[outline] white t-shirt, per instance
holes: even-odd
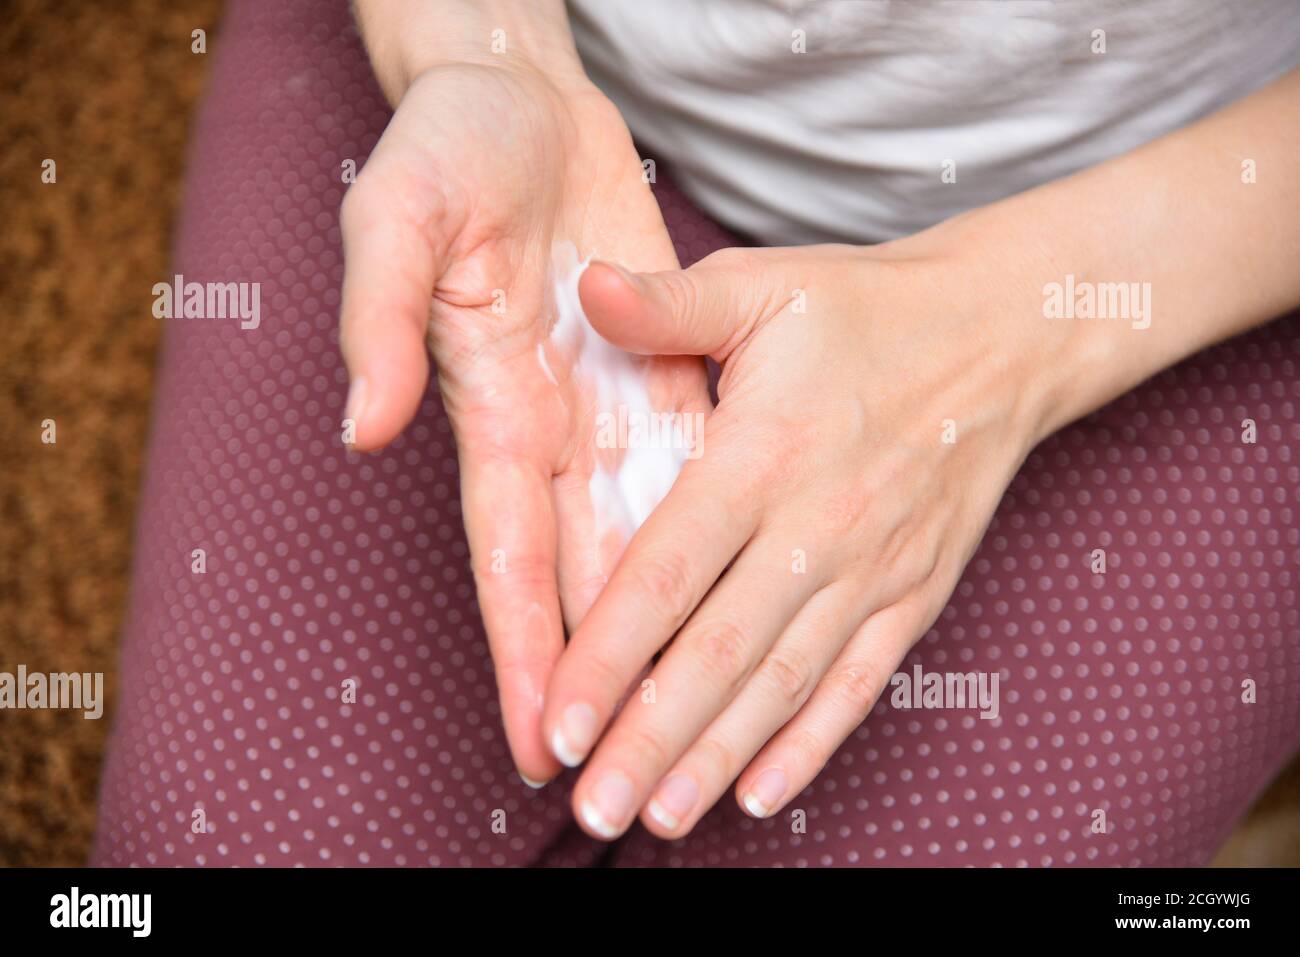
[[[826,241],[870,242],[912,233],[947,217],[1098,163],[1206,115],[1300,65],[1300,0],[816,0],[570,0],[571,21],[581,55],[594,81],[616,102],[648,157],[671,165],[677,181],[708,213],[764,243],[792,244]]]

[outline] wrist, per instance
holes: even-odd
[[[562,92],[593,90],[575,49],[562,0],[452,0],[436,6],[411,0],[356,0],[354,7],[359,28],[378,81],[390,103],[395,106],[419,75],[445,65],[466,64],[494,67],[544,78]]]
[[[1149,295],[1144,302],[1141,283],[1119,291],[1101,280],[1108,277],[1104,263],[1095,262],[1088,244],[1072,243],[1038,213],[1012,200],[966,213],[893,246],[897,251],[931,260],[945,276],[944,285],[971,316],[970,338],[993,356],[1016,395],[1016,422],[1028,449],[1131,388],[1162,365],[1162,358],[1151,354]],[[1098,318],[1098,297],[1108,300],[1113,291],[1128,297],[1124,315]],[[1085,291],[1093,298],[1094,315],[1077,308]]]

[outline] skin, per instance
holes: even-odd
[[[557,110],[546,87],[523,85],[494,100],[483,86],[441,82],[462,68],[419,65],[397,53],[427,14],[395,4],[360,20],[385,90],[418,76],[348,201],[367,183],[399,182],[388,201],[345,216],[344,348],[350,371],[396,367],[358,425],[358,447],[379,447],[408,421],[424,381],[418,346],[432,294],[430,337],[462,456],[467,525],[511,743],[522,772],[536,780],[585,761],[573,798],[576,817],[592,836],[614,839],[637,818],[662,838],[682,837],[733,784],[735,799],[753,816],[773,815],[804,788],[870,710],[899,662],[942,610],[1014,473],[1037,442],[1184,357],[1300,305],[1300,153],[1300,73],[1295,73],[1195,124],[1099,166],[882,246],[723,251],[686,270],[647,260],[646,240],[670,257],[660,222],[623,171],[639,172],[622,130],[573,116],[578,135],[524,137],[533,163],[515,176],[490,144],[515,133],[520,116],[564,117],[573,87],[580,102],[591,92],[561,66]],[[688,462],[672,491],[630,543],[602,591],[565,602],[572,634],[565,649],[553,592],[563,586],[564,542],[591,543],[530,519],[545,512],[548,477],[556,516],[565,515],[563,480],[590,445],[586,420],[549,408],[541,384],[514,391],[545,322],[536,318],[539,239],[575,231],[579,248],[603,251],[579,287],[589,319],[609,341],[648,356],[714,356],[723,366],[719,406],[706,425],[702,457]],[[481,38],[523,10],[546,14],[507,28],[531,63],[567,40],[556,8],[485,4],[442,19],[466,28],[442,55],[480,70],[520,69],[486,59]],[[1070,275],[1080,282],[1149,282],[1154,306],[1148,329],[1127,321],[1045,319],[1044,288]],[[668,408],[701,408],[698,363],[663,373]],[[521,282],[523,311],[505,331],[484,313],[485,290]],[[484,549],[502,541],[527,558],[523,579],[494,580],[479,566]],[[1256,182],[1243,180],[1242,159],[1255,162]],[[600,161],[564,176],[593,150]]]
[[[450,45],[420,44],[407,56],[406,37],[438,35],[426,5],[361,4],[361,25],[376,60],[381,85],[398,104],[394,116],[343,202],[341,221],[345,260],[339,339],[351,382],[344,419],[355,424],[355,450],[374,450],[393,440],[412,419],[425,393],[431,352],[458,447],[465,521],[477,591],[496,671],[507,738],[522,778],[535,785],[547,781],[561,768],[540,735],[543,694],[569,628],[575,627],[606,580],[626,542],[615,532],[599,533],[586,487],[596,461],[594,401],[570,360],[550,343],[547,295],[552,245],[560,240],[648,269],[677,269],[675,253],[625,125],[615,109],[582,75],[566,31],[545,4],[493,14],[490,4],[466,6],[462,24],[482,19],[481,39],[503,27],[509,46],[534,47],[555,63],[572,62],[574,69],[535,70],[528,57]],[[648,360],[648,389],[657,409],[703,413],[710,407],[704,363],[699,357],[665,357]],[[537,355],[540,345],[559,387],[548,378]]]

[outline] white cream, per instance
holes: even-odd
[[[576,248],[568,242],[555,246],[552,262],[552,304],[555,316],[549,339],[560,355],[571,357],[573,373],[578,377],[582,391],[594,400],[594,422],[605,416],[645,421],[653,420],[657,412],[652,406],[647,381],[647,360],[612,345],[593,329],[582,310],[578,289],[579,280],[590,260],[580,260]],[[671,488],[685,460],[693,453],[688,433],[680,425],[683,416],[675,416],[666,440],[631,442],[617,449],[598,448],[589,487],[598,536],[617,530],[627,542]],[[544,344],[539,344],[538,359],[544,373],[552,383],[558,382],[547,359]]]

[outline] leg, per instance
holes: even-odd
[[[94,860],[102,864],[518,864],[532,862],[570,826],[562,785],[534,792],[515,775],[501,728],[491,668],[476,609],[459,511],[454,445],[434,387],[408,434],[380,456],[348,455],[341,446],[340,422],[346,385],[335,331],[342,266],[337,223],[344,161],[361,164],[389,116],[343,4],[299,0],[289,4],[231,3],[196,138],[175,267],[187,280],[260,282],[262,322],[255,330],[224,320],[168,320],[163,354],[115,726],[102,786],[100,826]]]
[[[577,830],[568,811],[569,778],[535,792],[517,778],[502,731],[492,670],[474,599],[460,514],[454,443],[434,386],[409,432],[381,455],[346,454],[339,431],[347,380],[338,353],[336,325],[342,266],[337,219],[345,161],[361,165],[389,116],[343,4],[296,0],[290,4],[231,3],[192,149],[192,165],[175,266],[187,281],[260,282],[262,323],[250,330],[235,320],[164,320],[167,324],[146,488],[138,528],[132,602],[125,638],[116,719],[102,785],[100,826],[93,861],[104,865],[245,864],[586,864],[606,851]],[[694,259],[729,241],[666,184],[660,195],[681,256]]]

